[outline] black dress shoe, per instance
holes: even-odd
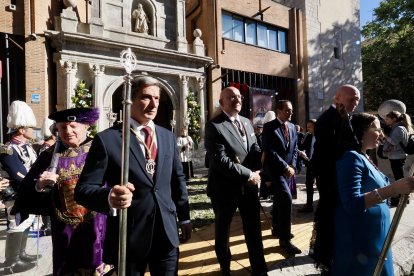
[[[232,275],[230,269],[221,269],[221,275],[224,276],[231,276]]]
[[[302,253],[303,252],[289,241],[285,240],[281,240],[280,243],[281,248],[288,254],[290,255],[294,255]]]
[[[277,237],[275,238],[280,238],[280,235],[278,231],[276,230],[272,230],[271,232],[272,236]],[[293,234],[290,234],[290,237],[291,239],[295,237],[294,236]]]
[[[305,205],[297,211],[300,213],[308,213],[313,212],[313,207],[311,206]]]

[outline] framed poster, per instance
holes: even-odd
[[[251,118],[253,126],[255,127],[258,125],[263,125],[263,121],[266,113],[267,111],[272,110],[273,104],[273,97],[276,91],[265,89],[250,88],[251,104]]]

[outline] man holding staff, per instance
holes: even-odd
[[[95,137],[75,192],[75,198],[77,202],[93,210],[104,213],[109,213],[111,208],[122,209],[128,208],[127,221],[126,268],[126,275],[144,275],[148,264],[151,275],[176,275],[178,268],[178,252],[179,238],[176,220],[178,216],[181,229],[181,242],[186,242],[191,236],[191,226],[189,214],[189,206],[185,178],[180,160],[174,135],[168,130],[154,124],[153,120],[156,116],[160,97],[160,84],[156,79],[145,76],[132,80],[131,95],[132,104],[131,109],[129,176],[129,184],[120,186],[122,162],[121,150],[123,141],[122,136],[122,125],[117,125],[99,133]],[[106,237],[104,251],[104,262],[117,266],[117,256],[119,224],[119,217],[108,217]]]

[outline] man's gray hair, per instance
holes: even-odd
[[[152,77],[146,76],[140,76],[142,77],[138,77],[132,80],[131,85],[131,99],[132,99],[136,98],[139,93],[140,92],[141,92],[143,88],[150,86],[156,86],[160,88],[161,90],[160,82],[156,79]]]

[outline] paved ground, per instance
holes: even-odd
[[[414,202],[412,197],[411,204],[408,205],[403,215],[395,238],[392,245],[394,257],[394,267],[396,275],[408,275],[413,268],[414,260]],[[271,266],[269,275],[319,275],[319,272],[314,268],[311,257],[307,256],[307,250],[304,253],[293,258],[285,259]],[[13,275],[51,275],[52,269],[52,249],[50,237],[40,237],[38,243],[36,237],[31,237],[28,241],[27,251],[31,254],[35,254],[37,249],[42,256],[39,260],[38,265],[33,269],[23,273]],[[3,270],[1,265],[4,261],[4,253],[6,235],[6,225],[4,215],[4,211],[0,211],[0,250],[2,253],[0,253],[0,275],[3,275]],[[304,174],[298,176],[298,199],[294,201],[293,216],[297,218],[300,214],[297,213],[297,209],[301,207],[305,199],[304,178]],[[264,209],[270,208],[270,203],[263,201]],[[300,240],[300,234],[294,238]],[[31,235],[35,236],[36,232],[34,230]],[[394,214],[395,207],[390,211]],[[315,201],[317,198],[317,193],[315,193]],[[380,165],[386,167],[386,163]]]

